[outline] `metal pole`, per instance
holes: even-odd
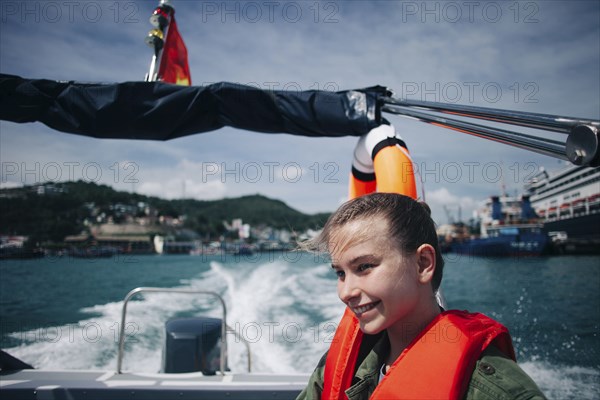
[[[449,118],[441,117],[414,110],[404,109],[386,105],[381,110],[414,118],[424,122],[452,129],[461,132],[511,145],[543,154],[568,160],[565,151],[565,144],[558,141],[544,138],[540,138],[530,135],[498,128],[491,128],[486,126]]]
[[[574,164],[595,167],[600,166],[600,121],[573,118],[496,109],[415,101],[407,102],[390,98],[384,98],[381,110],[387,112],[413,118],[424,122],[506,144],[542,154],[570,161]],[[509,130],[487,126],[427,113],[422,110],[455,115],[462,117],[483,119],[498,123],[503,123],[568,134],[566,142],[554,140],[547,137],[536,136]]]
[[[600,128],[600,121],[538,113],[524,112],[491,108],[453,104],[412,100],[398,99],[388,97],[382,99],[383,103],[397,106],[424,110],[443,113],[472,118],[484,119],[493,122],[497,122],[544,130],[559,132],[569,134],[575,126],[582,125],[588,125]]]
[[[151,30],[146,38],[146,42],[154,51],[150,64],[149,71],[144,80],[150,82],[159,80],[158,73],[160,66],[164,44],[167,40],[169,28],[174,9],[170,4],[170,0],[161,0],[158,7],[154,11],[150,19],[151,24],[156,28]]]

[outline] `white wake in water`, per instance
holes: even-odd
[[[209,270],[202,273],[196,278],[182,281],[180,288],[215,291],[223,296],[227,304],[227,323],[250,343],[253,372],[272,372],[285,373],[310,371],[327,347],[335,324],[343,309],[336,295],[329,266],[274,260],[266,263],[225,263],[212,262]],[[18,347],[5,349],[11,354],[41,369],[116,369],[118,340],[120,326],[122,302],[115,302],[81,309],[85,313],[99,315],[71,324],[10,334],[22,344]],[[178,315],[221,317],[221,306],[210,297],[167,293],[152,293],[137,297],[128,306],[126,329],[126,350],[124,355],[123,370],[146,372],[160,371],[164,336],[164,324],[168,319]],[[239,339],[228,335],[229,367],[235,372],[245,372],[247,364],[246,350]]]
[[[537,384],[548,398],[560,400],[565,399],[597,399],[600,394],[600,371],[590,368],[555,365],[551,365],[546,362],[524,362],[519,364]]]
[[[322,274],[329,269],[324,266],[301,267],[296,264],[280,261],[258,265],[250,264],[232,267],[214,262],[210,266],[214,273],[222,277],[227,284],[226,300],[229,306],[228,322],[251,346],[253,371],[284,373],[307,372],[314,366],[327,347],[327,340],[333,330],[332,322],[329,331],[323,331],[323,324],[319,325],[315,322],[315,317],[335,320],[340,315],[343,308],[335,293],[331,294],[333,288],[332,281]],[[244,347],[238,345],[230,345],[230,364],[233,370],[243,371],[247,360]]]

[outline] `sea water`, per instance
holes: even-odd
[[[210,290],[222,295],[227,305],[227,324],[250,344],[253,372],[276,373],[310,373],[328,346],[344,308],[336,294],[336,277],[326,259],[312,254],[291,253],[265,253],[242,256],[155,256],[119,255],[112,258],[84,259],[61,257],[32,260],[0,260],[0,327],[2,349],[37,368],[46,369],[116,369],[118,340],[123,299],[131,289],[142,286]],[[504,323],[511,332],[520,363],[550,399],[600,399],[600,257],[573,257],[489,259],[447,253],[442,290],[448,307],[482,312]],[[203,316],[220,317],[220,305],[211,296],[159,293],[150,293],[136,296],[129,305],[125,327],[126,341],[123,370],[157,373],[160,369],[165,320],[176,317]],[[229,367],[235,372],[246,372],[247,351],[239,338],[228,336]]]

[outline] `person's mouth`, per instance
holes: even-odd
[[[359,316],[369,311],[377,306],[380,302],[381,301],[377,301],[375,302],[369,303],[353,307],[351,307],[352,311],[358,316]]]

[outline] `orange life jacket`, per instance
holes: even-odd
[[[412,341],[392,365],[373,393],[370,399],[462,399],[466,391],[476,362],[480,357],[482,352],[492,343],[506,355],[515,360],[514,350],[507,328],[482,314],[463,311],[452,310],[441,313]],[[363,335],[359,328],[358,320],[350,310],[346,309],[328,352],[324,374],[324,387],[322,399],[346,399],[345,392],[351,385]]]

